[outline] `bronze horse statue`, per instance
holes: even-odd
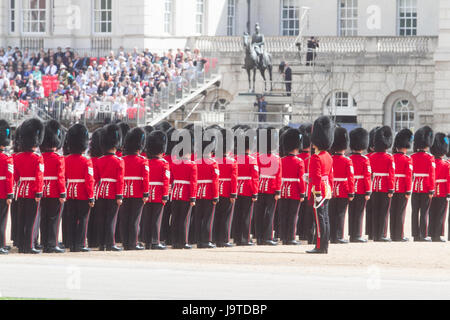
[[[249,86],[249,92],[255,93],[256,73],[257,68],[260,72],[264,81],[265,86],[264,91],[267,92],[267,81],[265,73],[267,69],[269,71],[270,81],[270,91],[274,90],[273,89],[273,70],[272,57],[269,53],[265,52],[262,59],[259,58],[253,45],[251,41],[251,37],[246,33],[244,35],[244,44],[246,57],[245,58],[245,65],[244,67],[247,72],[248,76]],[[253,69],[253,88],[251,82],[251,72]]]

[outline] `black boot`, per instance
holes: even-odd
[[[306,252],[306,253],[311,254],[328,254],[328,249],[320,249],[314,248],[313,250],[307,251]]]

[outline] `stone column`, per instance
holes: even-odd
[[[442,131],[447,133],[450,132],[450,0],[440,0],[439,33],[439,43],[435,55],[435,94],[433,110],[434,121],[433,125],[436,130]]]

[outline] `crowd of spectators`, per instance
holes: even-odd
[[[144,106],[146,99],[157,96],[162,91],[172,82],[179,86],[186,80],[186,75],[201,71],[206,62],[197,48],[192,51],[188,48],[184,49],[170,50],[160,55],[147,49],[141,52],[136,48],[127,53],[122,47],[116,52],[112,51],[105,57],[92,57],[87,53],[79,54],[70,48],[44,51],[43,48],[36,53],[26,49],[8,47],[7,49],[0,48],[0,101],[18,101],[25,108],[32,104],[44,108],[48,113],[77,121],[89,111],[96,113],[101,102],[108,102],[113,112],[120,117],[127,115],[127,109],[139,105]],[[48,79],[53,79],[52,83],[47,83]]]

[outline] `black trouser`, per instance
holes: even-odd
[[[388,197],[388,193],[374,192],[371,199],[372,209],[372,235],[374,240],[379,240],[383,238],[387,238],[388,226],[390,206],[391,202],[391,198]]]
[[[254,202],[252,201],[252,197],[243,196],[239,196],[236,201],[234,222],[233,223],[233,229],[235,230],[233,233],[234,241],[238,244],[252,241],[250,236],[252,216],[253,216]]]
[[[330,235],[329,208],[329,200],[325,200],[322,206],[316,209],[313,208],[314,212],[316,227],[316,234],[317,238],[316,243],[316,249],[321,250],[328,250]]]
[[[215,217],[214,222],[213,240],[217,243],[222,244],[229,243],[231,235],[231,228],[233,221],[234,205],[231,203],[230,198],[221,197],[219,202],[216,207],[216,213]]]
[[[161,238],[161,230],[163,214],[165,207],[162,203],[148,203],[144,206],[143,221],[143,238],[144,242],[148,245],[156,245],[160,244]]]
[[[256,237],[258,241],[273,240],[273,235],[274,217],[277,204],[274,194],[259,194],[258,201],[255,206],[255,227]]]
[[[96,218],[97,206],[96,206],[92,208],[91,207],[90,215],[88,223],[88,230],[87,234],[88,242],[90,248],[95,248],[99,247],[99,244],[98,235],[96,231],[96,225],[95,227]]]
[[[160,233],[160,241],[163,241],[167,244],[165,245],[170,244],[171,240],[171,213],[172,203],[173,202],[169,201],[165,204],[164,208],[162,218]]]
[[[278,206],[279,210],[280,222],[280,237],[283,242],[286,242],[296,240],[296,236],[298,217],[301,205],[301,203],[299,200],[289,199],[281,199]]]
[[[194,238],[197,244],[207,243],[213,241],[213,226],[215,215],[216,205],[214,205],[212,200],[200,199],[202,200],[197,200],[194,219],[195,226],[194,229],[195,234]]]
[[[404,224],[406,215],[406,211],[408,200],[405,193],[394,193],[391,203],[390,218],[390,229],[391,237],[393,241],[401,241],[404,237]]]
[[[429,211],[430,210],[431,200],[428,193],[413,193],[411,198],[412,214],[412,233],[413,237],[417,240],[422,240],[428,236]]]
[[[366,224],[365,228],[366,230],[366,234],[369,238],[369,240],[373,240],[373,236],[372,221],[373,217],[372,219],[372,196],[371,199],[367,201],[366,208]]]
[[[66,247],[71,249],[71,250],[83,248],[87,247],[87,231],[90,212],[89,200],[75,200],[71,199],[67,201],[65,207],[67,208],[66,212],[67,228],[67,235],[64,236],[67,242],[67,246]]]
[[[67,200],[67,201],[63,208],[61,221],[62,237],[62,241],[64,245],[66,248],[70,248],[69,233],[70,233],[69,228],[69,218],[68,207],[67,202],[70,200]]]
[[[0,248],[4,248],[6,245],[6,231],[8,216],[8,206],[6,203],[6,199],[0,199]]]
[[[436,241],[439,241],[441,236],[444,237],[445,235],[445,226],[446,218],[448,203],[446,197],[436,197],[432,199],[430,208],[429,231],[431,238]]]
[[[307,199],[301,204],[298,223],[297,229],[298,227],[298,232],[300,240],[306,240],[310,243],[313,243],[315,234],[315,220],[313,208]]]
[[[176,247],[181,247],[189,243],[189,233],[191,216],[192,208],[189,201],[184,201],[176,200],[172,202],[172,225],[171,229],[172,233],[172,245]]]
[[[41,216],[40,223],[41,239],[41,243],[45,248],[50,249],[58,247],[59,243],[59,228],[61,220],[62,213],[64,205],[60,203],[59,198],[43,198],[41,201]]]
[[[95,221],[96,231],[100,246],[105,246],[110,247],[115,245],[115,234],[119,207],[116,199],[98,199],[96,204],[97,208],[96,213],[96,223]]]
[[[17,232],[18,222],[17,224],[18,216],[18,202],[17,200],[13,200],[12,202],[10,212],[11,210],[11,241],[13,241],[14,246],[18,246],[17,240],[17,236],[18,230]]]
[[[18,226],[17,233],[17,240],[19,249],[21,252],[28,251],[34,248],[35,246],[36,233],[38,232],[38,219],[40,208],[40,203],[36,202],[35,199],[18,198],[18,213],[17,222]]]
[[[292,96],[291,95],[292,87],[292,82],[290,81],[286,81],[285,86],[286,84],[286,92],[288,97]]]
[[[274,230],[275,238],[281,239],[280,232],[281,234],[281,228],[280,223],[281,223],[279,203],[278,203],[275,208],[274,215],[274,221],[273,225]]]
[[[142,211],[144,206],[143,198],[125,198],[122,205],[119,209],[119,217],[121,241],[125,249],[136,247],[138,243],[138,239],[140,223],[142,215]]]
[[[365,200],[366,195],[356,195],[353,201],[349,202],[349,235],[351,239],[358,239],[362,237],[363,230],[363,224],[364,212],[366,205],[366,198]]]
[[[340,240],[344,239],[344,233],[346,213],[349,202],[347,198],[332,198],[329,202],[329,209],[330,231],[330,238],[331,242],[336,242]]]

